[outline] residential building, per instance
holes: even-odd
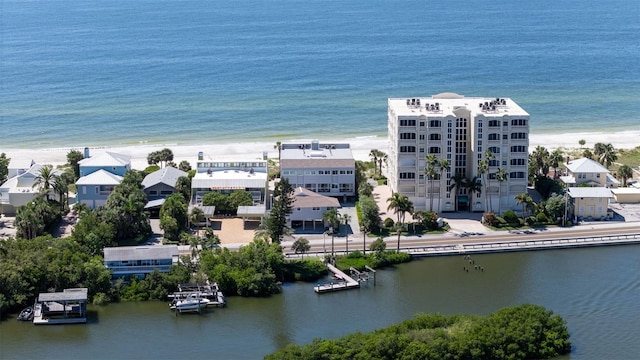
[[[322,143],[314,140],[309,143],[301,143],[301,142],[282,144],[280,152],[280,172],[281,178],[286,178],[293,188],[301,187],[323,195],[340,198],[346,201],[348,197],[354,197],[357,191],[355,183],[355,162],[349,144],[331,143]]]
[[[108,197],[117,185],[121,183],[125,174],[131,169],[130,156],[107,151],[97,156],[84,158],[83,160],[79,161],[80,177],[76,182],[77,190],[77,202],[82,203],[92,209],[99,206],[105,205]],[[88,150],[85,150],[88,156]]]
[[[16,213],[18,208],[25,205],[36,197],[40,193],[40,189],[36,186],[34,186],[35,180],[39,175],[40,169],[44,166],[39,164],[33,164],[30,168],[25,171],[11,172],[17,174],[10,178],[4,183],[0,185],[0,213],[5,214],[12,215]],[[53,170],[54,175],[60,175],[61,171],[57,170]]]
[[[393,191],[407,196],[417,210],[433,210],[438,212],[462,210],[503,212],[507,210],[519,211],[514,198],[518,194],[526,192],[528,176],[529,114],[510,98],[467,97],[453,93],[442,93],[431,97],[411,98],[389,98],[388,103],[388,122],[389,150],[387,164],[388,183]],[[434,155],[438,161],[446,159],[450,166],[449,170],[441,169],[436,164],[434,177],[425,175],[425,170],[429,167],[425,159],[427,155]],[[454,179],[457,174],[470,182],[475,176],[481,192],[470,194],[466,187],[456,186]],[[481,174],[479,169],[488,149],[494,156],[488,162],[487,174]],[[506,177],[500,179],[498,169],[506,170]]]
[[[237,190],[245,190],[251,193],[255,205],[264,204],[268,193],[267,164],[267,160],[251,160],[241,161],[231,160],[209,161],[199,160],[197,163],[196,174],[192,179],[192,196],[191,203],[201,203],[203,196],[208,193],[214,191],[227,194]]]
[[[99,155],[91,157],[87,157],[79,161],[80,177],[86,176],[101,169],[116,175],[123,176],[131,169],[131,163],[130,156],[107,151]]]
[[[104,263],[105,267],[112,271],[112,278],[118,278],[123,277],[127,279],[133,277],[143,278],[147,274],[157,270],[160,272],[168,272],[171,266],[177,264],[179,260],[179,250],[177,245],[156,245],[154,246],[136,246],[106,247],[103,249],[104,255]]]
[[[188,176],[188,173],[170,166],[158,170],[147,175],[142,181],[143,189],[149,201],[164,199],[175,192],[175,186],[179,177]]]
[[[77,203],[85,204],[88,208],[93,209],[97,207],[105,205],[110,194],[114,191],[115,187],[121,183],[124,178],[101,169],[86,176],[79,178],[76,183],[77,191]]]
[[[7,177],[8,179],[26,172],[34,165],[36,164],[34,160],[28,159],[14,159],[12,158],[9,163],[7,170]]]
[[[340,203],[336,198],[319,194],[301,187],[298,187],[294,190],[292,207],[293,211],[288,218],[290,227],[296,228],[300,227],[304,230],[309,230],[307,228],[324,230],[324,221],[323,217],[326,211],[340,208]]]
[[[568,174],[560,177],[560,180],[565,183],[568,187],[585,186],[596,187],[617,188],[620,182],[612,175],[606,167],[591,159],[587,158],[581,158],[566,162],[565,166]]]
[[[611,217],[608,211],[608,206],[611,198],[613,198],[613,195],[610,189],[605,187],[570,187],[566,190],[572,205],[568,208],[572,210],[571,218],[576,218],[581,219],[590,218],[596,220],[600,220],[607,217]]]

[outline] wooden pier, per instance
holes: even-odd
[[[343,272],[331,264],[327,264],[328,270],[331,271],[338,280],[334,282],[327,283],[315,285],[313,290],[317,293],[333,292],[336,291],[352,289],[360,287],[360,282],[354,279]],[[360,278],[360,272],[358,272],[358,279],[361,281],[365,281]],[[356,269],[351,268],[352,272]]]

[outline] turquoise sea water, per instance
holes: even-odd
[[[43,148],[73,146],[129,145],[142,143],[191,144],[307,138],[343,138],[386,134],[387,97],[426,96],[451,90],[468,96],[511,97],[532,115],[531,132],[542,133],[627,130],[640,128],[640,7],[636,1],[548,0],[527,2],[497,1],[414,1],[252,0],[230,1],[177,0],[154,1],[30,0],[0,0],[0,148]]]

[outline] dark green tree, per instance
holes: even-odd
[[[181,194],[184,198],[187,203],[191,203],[191,178],[188,176],[182,176],[177,179],[174,187],[176,192]]]
[[[259,233],[263,233],[274,243],[280,243],[283,235],[287,234],[287,216],[292,213],[294,200],[293,196],[294,190],[289,182],[286,178],[282,178],[275,185],[273,206],[268,216],[264,218],[260,226]]]
[[[143,192],[142,179],[141,173],[135,170],[130,170],[125,175],[121,184],[117,185],[107,200],[106,206],[99,215],[105,221],[112,225],[114,232],[114,240],[119,243],[128,242],[138,242],[147,238],[151,233],[148,217],[144,210],[147,200],[145,193]]]
[[[403,227],[406,213],[412,214],[414,209],[413,204],[406,195],[402,195],[398,193],[393,193],[391,197],[387,199],[388,205],[388,210],[393,210],[396,214],[397,220],[395,224],[398,237],[397,242],[397,251],[400,252],[400,240],[401,234]]]
[[[6,154],[1,152],[0,157],[0,185],[4,183],[7,180],[8,176],[8,167],[10,162],[10,158],[7,158]]]
[[[73,170],[74,178],[74,182],[80,177],[80,173],[79,162],[84,159],[84,157],[83,153],[77,150],[70,150],[67,154],[66,156],[67,160],[67,165]]]
[[[164,232],[164,237],[171,241],[175,241],[180,238],[180,234],[186,230],[188,220],[187,209],[187,205],[182,195],[176,193],[167,197],[160,210],[159,216],[161,220],[160,225]]]
[[[178,168],[178,169],[183,171],[185,172],[189,172],[192,168],[190,164],[187,160],[183,160],[179,163]]]

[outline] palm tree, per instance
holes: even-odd
[[[528,208],[533,202],[533,200],[529,194],[525,192],[525,193],[518,194],[514,197],[518,205],[522,205],[523,209],[522,216],[524,220],[526,217],[526,208]]]
[[[633,177],[633,171],[631,167],[627,165],[621,165],[618,170],[618,176],[622,181],[622,186],[626,188],[627,180]]]
[[[617,159],[617,153],[611,143],[610,143],[603,145],[604,146],[600,149],[600,153],[596,155],[598,155],[598,161],[606,167],[609,168]]]
[[[54,182],[55,177],[55,173],[52,165],[44,165],[38,170],[37,175],[34,180],[33,187],[38,187],[41,193],[45,194],[48,201],[49,195],[49,191],[52,186]]]
[[[334,256],[334,244],[335,230],[339,229],[340,219],[340,215],[336,209],[330,209],[323,214],[323,219],[325,224],[329,224],[330,228],[331,236],[331,258],[333,262]]]
[[[60,208],[62,210],[65,208],[66,204],[65,200],[68,196],[68,187],[69,183],[67,177],[62,174],[58,176],[54,176],[53,183],[52,187],[54,191],[58,196]]]
[[[541,146],[537,146],[531,154],[531,160],[534,164],[537,172],[546,177],[548,173],[549,169],[549,159],[550,155],[548,151],[545,147]]]
[[[429,180],[430,189],[429,194],[430,202],[430,206],[429,210],[433,211],[433,180],[437,177],[438,173],[436,166],[438,163],[438,159],[434,154],[426,155],[426,161],[425,174]]]
[[[446,174],[451,168],[450,162],[446,159],[440,159],[440,160],[438,164],[440,173],[440,177],[441,181],[440,183],[440,187],[441,189],[443,185],[441,180],[445,179],[444,184],[445,187],[446,185]],[[442,202],[440,198],[439,202],[440,206],[439,206],[441,210],[442,208]]]
[[[377,174],[377,165],[379,156],[383,153],[381,151],[376,149],[371,149],[369,155],[373,163],[374,167],[374,175]]]
[[[391,197],[386,200],[389,204],[387,210],[394,210],[396,214],[397,218],[397,233],[398,237],[397,244],[397,251],[400,252],[400,239],[402,227],[405,217],[405,213],[413,213],[413,203],[409,200],[407,196],[397,193],[393,193]]]
[[[277,141],[273,148],[278,150],[278,159],[280,162],[281,155],[282,143],[279,141]]]
[[[508,174],[507,170],[503,168],[499,168],[496,173],[496,179],[498,180],[499,184],[499,215],[501,212],[501,200],[502,186],[502,182],[506,181],[508,178]]]
[[[378,158],[379,172],[378,172],[381,177],[382,175],[382,167],[383,163],[387,164],[388,156],[386,153],[382,152],[380,152]]]
[[[581,139],[580,138],[579,143],[581,150],[583,147],[586,143],[587,142],[583,139]]]
[[[489,175],[489,168],[491,160],[495,159],[494,153],[490,150],[486,150],[484,153],[484,160],[479,162],[478,173],[485,177],[483,182],[485,187],[485,198],[487,198],[488,211],[492,211],[491,197],[489,194],[488,187],[489,183],[488,179]]]
[[[345,235],[346,251],[347,255],[349,252],[348,244],[349,224],[351,220],[351,216],[347,214],[343,214],[341,218],[341,219],[344,223],[345,227]]]
[[[473,211],[472,205],[473,203],[472,198],[473,200],[473,194],[477,192],[477,197],[480,197],[482,193],[482,188],[483,186],[481,182],[481,178],[477,176],[474,177],[474,178],[469,181],[468,179],[466,182],[466,187],[468,190],[470,197],[469,203],[470,205],[469,211]]]
[[[562,151],[559,149],[555,149],[549,156],[549,164],[554,170],[554,179],[558,178],[557,170],[564,158]]]
[[[455,188],[456,190],[454,194],[454,211],[457,211],[458,202],[457,199],[457,194],[459,190],[465,187],[466,187],[466,183],[467,179],[460,173],[456,173],[452,178],[452,184],[450,190],[450,191],[454,189]]]

